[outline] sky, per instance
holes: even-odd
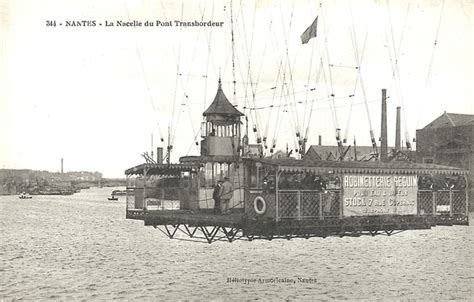
[[[59,171],[62,157],[65,171],[100,171],[106,177],[123,177],[126,169],[144,162],[141,154],[157,147],[166,147],[169,138],[173,146],[172,161],[177,162],[180,156],[199,154],[201,114],[214,99],[219,75],[227,98],[247,116],[250,142],[255,142],[257,136],[267,137],[268,145],[275,139],[276,149],[295,148],[295,132],[307,133],[309,145],[317,143],[320,134],[325,145],[336,145],[335,131],[338,127],[349,145],[356,137],[357,145],[370,145],[369,129],[380,137],[380,110],[381,88],[388,90],[388,145],[394,145],[396,107],[401,105],[403,140],[414,138],[418,130],[445,112],[473,114],[474,33],[473,2],[469,0],[399,0],[255,1],[81,0],[0,0],[0,168]],[[174,25],[174,20],[224,22],[221,27],[182,27]],[[317,36],[305,44],[301,44],[300,35],[318,16]],[[106,22],[117,25],[118,21],[151,23],[155,26],[104,26]],[[66,21],[94,21],[96,26],[66,26]],[[157,21],[171,21],[174,26],[156,26]],[[56,21],[56,26],[47,26],[48,21]]]

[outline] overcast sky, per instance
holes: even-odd
[[[403,106],[402,128],[412,140],[416,132],[444,112],[473,114],[474,30],[472,0],[337,0],[317,1],[233,1],[234,49],[232,53],[230,1],[106,0],[102,1],[0,0],[1,49],[0,61],[0,168],[24,168],[58,171],[63,156],[66,171],[100,171],[107,177],[122,177],[125,169],[144,162],[140,154],[151,149],[151,133],[154,138],[154,147],[166,145],[169,128],[173,146],[172,161],[178,161],[180,155],[198,155],[199,130],[203,112],[215,96],[219,74],[222,78],[224,92],[232,103],[248,116],[251,142],[256,138],[251,128],[256,125],[261,137],[276,138],[277,149],[294,148],[296,131],[305,132],[309,123],[308,144],[317,144],[318,135],[323,135],[323,144],[335,145],[334,133],[338,126],[351,145],[355,135],[358,145],[370,145],[370,124],[378,139],[380,133],[380,100],[382,87],[388,90],[389,145],[394,145],[395,106]],[[222,27],[104,27],[105,22],[134,21],[203,21],[224,22]],[[303,45],[299,37],[318,15],[318,36]],[[96,21],[96,26],[65,26],[66,21]],[[47,21],[56,21],[56,27],[45,26]]]

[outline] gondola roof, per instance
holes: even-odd
[[[243,116],[244,114],[237,110],[229,101],[225,95],[222,89],[221,80],[219,79],[218,85],[218,89],[214,100],[206,110],[204,111],[203,116],[207,116],[215,114],[233,117]]]
[[[429,164],[397,161],[387,162],[372,162],[350,161],[327,161],[308,159],[304,159],[300,160],[292,158],[282,158],[278,159],[262,158],[247,158],[243,161],[259,163],[266,166],[271,166],[280,171],[287,172],[298,172],[335,173],[350,173],[389,174],[439,174],[462,175],[469,174],[468,170],[447,166],[433,164]]]
[[[179,176],[181,172],[194,172],[198,170],[201,165],[199,164],[165,164],[167,163],[159,164],[152,164],[146,163],[128,169],[124,172],[127,176],[138,175],[144,175],[146,170],[147,175],[172,176]]]

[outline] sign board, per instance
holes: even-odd
[[[417,175],[369,175],[349,174],[343,176],[343,214],[345,217],[350,216],[390,215],[413,215],[417,214]]]

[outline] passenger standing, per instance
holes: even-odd
[[[213,195],[214,203],[214,213],[216,214],[220,213],[221,204],[220,195],[220,191],[222,186],[222,182],[223,181],[219,180],[214,187]]]
[[[225,214],[226,215],[230,214],[229,207],[230,199],[232,198],[233,194],[233,189],[228,177],[224,177],[224,182],[221,187],[220,191],[221,209],[221,214]]]

